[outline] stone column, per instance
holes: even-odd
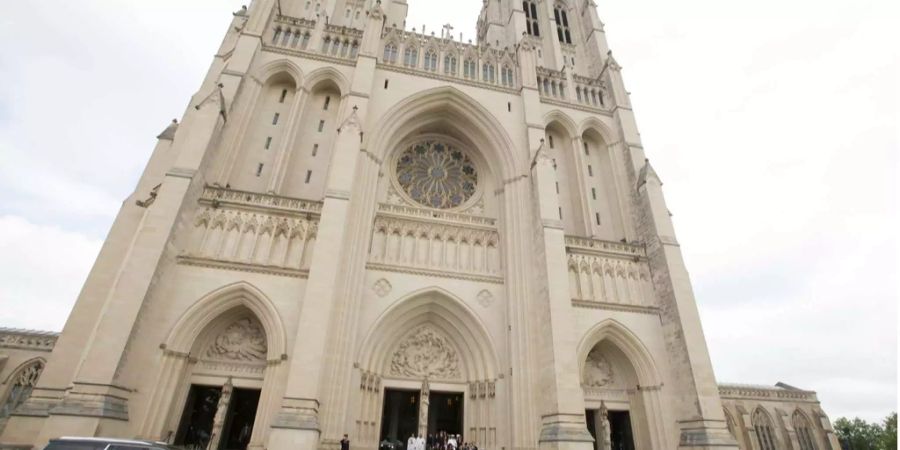
[[[553,161],[547,153],[542,139],[533,159],[531,171],[534,196],[536,201],[538,221],[535,225],[540,229],[541,247],[537,256],[539,262],[538,275],[546,281],[546,289],[535,293],[543,320],[539,323],[541,338],[538,361],[540,369],[541,389],[542,425],[539,443],[541,449],[571,449],[592,450],[593,439],[587,431],[584,415],[583,393],[579,382],[578,365],[575,356],[577,341],[572,334],[571,297],[569,292],[563,224],[558,217],[558,196],[555,189],[555,170]]]

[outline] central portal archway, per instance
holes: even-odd
[[[462,440],[478,443],[479,447],[490,447],[497,443],[496,399],[498,378],[496,354],[489,335],[477,316],[460,299],[438,288],[415,293],[396,302],[383,313],[368,332],[358,355],[362,396],[357,412],[357,440],[367,445],[374,445],[385,440],[398,441],[405,445],[411,434],[424,437],[442,432],[460,436]]]

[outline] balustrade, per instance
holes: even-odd
[[[308,270],[318,229],[320,203],[265,194],[257,194],[211,187],[206,187],[200,201],[201,206],[196,215],[188,249],[179,259],[184,264],[219,266],[236,269],[299,276]]]
[[[469,275],[499,277],[501,272],[499,246],[499,235],[495,227],[484,225],[489,219],[462,221],[452,221],[452,216],[434,217],[428,220],[420,214],[399,215],[397,207],[392,205],[382,205],[374,225],[373,237],[370,252],[370,262],[377,265],[408,268],[411,272],[424,271],[439,272],[443,274]]]
[[[637,246],[590,239],[566,237],[569,286],[573,300],[644,307],[655,307],[656,303],[648,265],[643,255],[643,249]]]

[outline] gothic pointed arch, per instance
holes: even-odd
[[[582,136],[586,133],[592,130],[599,134],[605,143],[610,144],[618,141],[617,133],[612,130],[609,125],[600,119],[594,116],[591,116],[581,121],[578,125],[576,133],[578,136]]]
[[[384,161],[388,153],[396,149],[398,144],[412,133],[437,123],[458,136],[463,136],[470,140],[474,147],[482,150],[484,157],[492,172],[503,179],[512,179],[527,172],[527,161],[520,152],[515,152],[513,141],[498,119],[479,102],[456,88],[451,86],[443,86],[414,94],[399,102],[386,112],[374,128],[374,132],[363,145],[379,159]]]
[[[188,355],[201,334],[208,329],[211,323],[230,311],[242,307],[250,311],[261,324],[266,334],[269,359],[283,359],[286,355],[286,332],[282,321],[274,303],[252,284],[245,282],[239,282],[217,289],[207,294],[191,306],[176,323],[164,342],[164,348],[169,351]]]
[[[350,82],[343,73],[333,67],[327,66],[311,71],[306,77],[305,84],[303,85],[306,90],[312,92],[320,83],[330,81],[335,85],[342,96],[348,95],[349,91]]]
[[[755,435],[759,444],[759,450],[779,450],[775,428],[775,423],[770,414],[762,406],[758,406],[754,411],[751,417],[751,422],[755,431]]]
[[[24,403],[30,396],[33,388],[36,386],[46,364],[46,359],[37,356],[22,363],[14,370],[10,374],[3,382],[4,387],[0,389],[0,433],[4,429],[5,422],[10,415],[16,408]]]
[[[573,120],[568,115],[557,109],[545,113],[544,120],[545,127],[547,127],[554,123],[558,123],[562,129],[566,131],[568,139],[573,139],[581,134],[577,132],[578,128]]]
[[[499,364],[492,339],[478,316],[460,299],[439,287],[414,292],[398,300],[381,315],[366,334],[357,357],[358,364],[361,370],[383,376],[418,379],[425,378],[464,382],[495,380],[499,375]]]
[[[585,364],[591,351],[601,342],[609,342],[625,355],[633,367],[640,386],[649,387],[659,386],[661,380],[657,367],[646,347],[636,335],[619,322],[613,319],[606,319],[596,325],[585,334],[578,347],[577,354],[580,369],[583,373]]]
[[[294,62],[286,58],[283,58],[268,62],[254,69],[251,75],[255,79],[261,84],[267,84],[274,78],[281,76],[288,76],[296,89],[304,85],[304,77],[303,70]]]
[[[791,419],[793,428],[796,435],[799,446],[799,450],[818,450],[818,446],[816,441],[815,432],[811,421],[805,412],[804,412],[799,408],[797,408],[792,415]]]

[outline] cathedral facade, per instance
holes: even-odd
[[[657,174],[645,156],[619,66],[609,50],[595,4],[589,0],[486,0],[479,17],[477,43],[465,42],[450,29],[406,31],[406,0],[258,0],[235,14],[207,75],[181,120],[164,129],[134,193],[125,201],[61,335],[2,329],[0,345],[0,398],[4,403],[1,443],[28,448],[62,435],[153,439],[186,447],[218,450],[335,448],[346,433],[353,449],[373,449],[417,435],[450,433],[483,449],[797,449],[839,449],[815,393],[790,386],[717,385],[691,287]]]

